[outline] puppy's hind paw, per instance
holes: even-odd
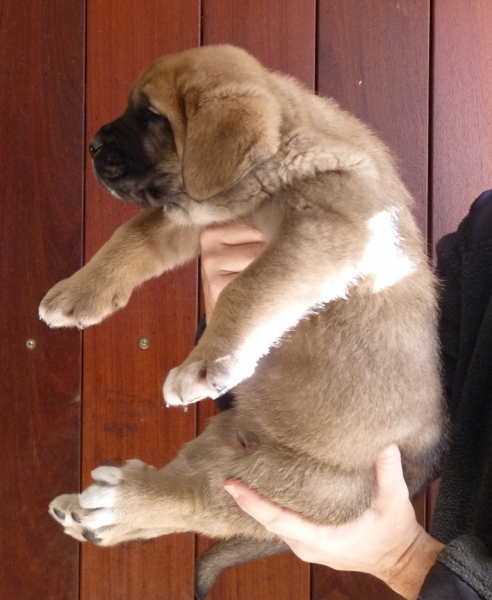
[[[145,483],[149,483],[157,469],[138,460],[130,460],[122,468],[107,466],[102,466],[92,471],[92,477],[96,482],[79,494],[68,494],[59,496],[52,501],[49,507],[49,513],[64,529],[65,533],[82,542],[86,541],[103,546],[108,546],[128,540],[149,536],[135,524],[136,517],[147,514],[144,508],[138,506],[145,494]]]

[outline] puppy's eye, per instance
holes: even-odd
[[[172,128],[170,123],[168,119],[157,110],[156,108],[149,104],[146,108],[143,114],[143,122],[146,124],[150,123],[159,124],[166,127],[172,135]]]
[[[147,105],[143,113],[143,118],[144,122],[152,121],[155,120],[162,119],[164,118],[159,112],[156,108],[151,105]]]

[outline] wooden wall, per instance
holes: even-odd
[[[431,230],[435,242],[443,235],[455,229],[465,214],[469,205],[482,191],[492,188],[492,79],[491,75],[492,53],[492,3],[486,0],[435,0],[433,11],[433,67],[430,141],[431,155],[431,179],[430,183],[432,224]]]
[[[0,9],[0,62],[1,266],[0,422],[2,535],[0,546],[0,597],[21,600],[136,600],[153,599],[191,600],[195,555],[208,544],[192,535],[180,535],[108,549],[79,544],[63,534],[46,512],[53,496],[89,484],[91,469],[100,464],[118,464],[134,456],[161,467],[205,424],[215,408],[206,401],[187,413],[162,407],[161,385],[168,370],[181,362],[191,348],[200,309],[197,264],[149,283],[136,293],[126,309],[99,326],[83,332],[48,329],[37,317],[37,304],[52,284],[73,272],[98,249],[118,225],[135,213],[135,208],[118,203],[96,186],[86,151],[87,143],[99,126],[122,113],[130,85],[141,70],[157,56],[202,44],[229,42],[245,47],[270,67],[295,75],[312,89],[330,95],[371,125],[399,157],[403,177],[416,199],[416,216],[432,241],[455,228],[474,198],[492,181],[492,97],[490,85],[492,6],[488,0],[317,0],[76,0],[65,2],[4,0]],[[210,600],[325,600],[389,600],[397,597],[368,576],[340,574],[319,566],[311,568],[289,554],[230,569],[212,592]],[[415,504],[422,522],[427,518],[424,498]],[[141,337],[151,341],[147,350],[138,346]],[[35,349],[26,346],[27,340],[35,340]]]
[[[85,8],[82,2],[52,3],[47,0],[3,0],[0,9],[0,228],[1,283],[0,288],[0,503],[1,509],[0,574],[0,597],[7,599],[47,599],[72,600],[78,597],[79,549],[70,541],[56,536],[46,510],[52,496],[79,485],[81,385],[81,335],[76,331],[51,331],[38,319],[37,307],[46,287],[80,267],[83,229],[84,81]],[[36,347],[30,351],[26,345],[29,339]]]

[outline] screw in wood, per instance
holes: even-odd
[[[148,338],[144,337],[143,337],[138,340],[138,344],[141,349],[148,349],[150,345],[150,341]]]
[[[29,338],[31,339],[27,339],[25,343],[26,348],[31,351],[35,349],[37,344],[36,341],[36,340]]]

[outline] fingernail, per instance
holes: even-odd
[[[230,485],[225,485],[224,488],[234,499],[237,499],[239,496],[237,489],[234,486]]]

